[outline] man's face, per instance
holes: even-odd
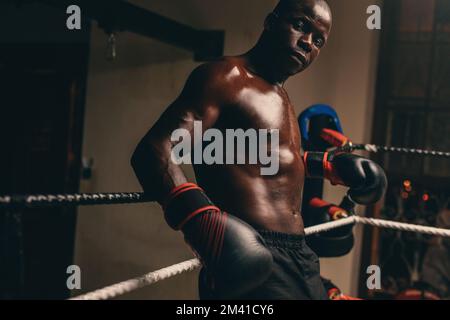
[[[270,30],[271,36],[271,41],[274,47],[277,66],[289,75],[293,75],[306,69],[315,60],[326,43],[331,29],[332,19],[328,6],[319,1],[313,0],[304,0],[293,6],[289,12],[283,12],[273,17],[273,23],[274,27]]]

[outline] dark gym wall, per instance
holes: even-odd
[[[0,6],[0,134],[2,141],[0,164],[0,194],[77,192],[79,187],[80,156],[90,32],[90,25],[85,20],[81,30],[69,31],[66,27],[66,13],[38,3],[11,1],[1,1]],[[0,212],[0,298],[65,298],[69,293],[66,284],[66,268],[72,264],[75,226],[75,208],[59,209],[40,209]]]

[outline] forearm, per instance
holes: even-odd
[[[160,140],[157,142],[145,137],[137,147],[131,159],[131,164],[140,183],[145,193],[153,199],[161,204],[173,188],[179,185],[187,182],[187,178],[179,165],[174,164],[171,160],[171,155],[172,145],[170,140]]]
[[[181,94],[165,111],[139,144],[132,158],[132,165],[145,193],[161,204],[174,188],[187,182],[186,177],[180,166],[172,161],[172,150],[177,142],[171,140],[173,133],[178,129],[184,130],[192,136],[194,131],[195,121],[202,121],[204,131],[212,127],[219,116],[219,104],[215,92],[222,92],[222,86],[217,85],[214,72],[204,67],[196,69],[188,80]]]

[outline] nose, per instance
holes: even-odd
[[[313,39],[312,33],[305,33],[299,38],[298,42],[298,46],[303,50],[308,53],[309,53],[312,51]]]

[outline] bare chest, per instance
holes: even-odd
[[[300,149],[300,136],[299,129],[293,106],[286,93],[273,90],[262,90],[255,88],[243,88],[236,92],[235,98],[232,104],[225,107],[218,125],[224,129],[259,129],[278,130],[280,139],[280,145],[288,145]]]

